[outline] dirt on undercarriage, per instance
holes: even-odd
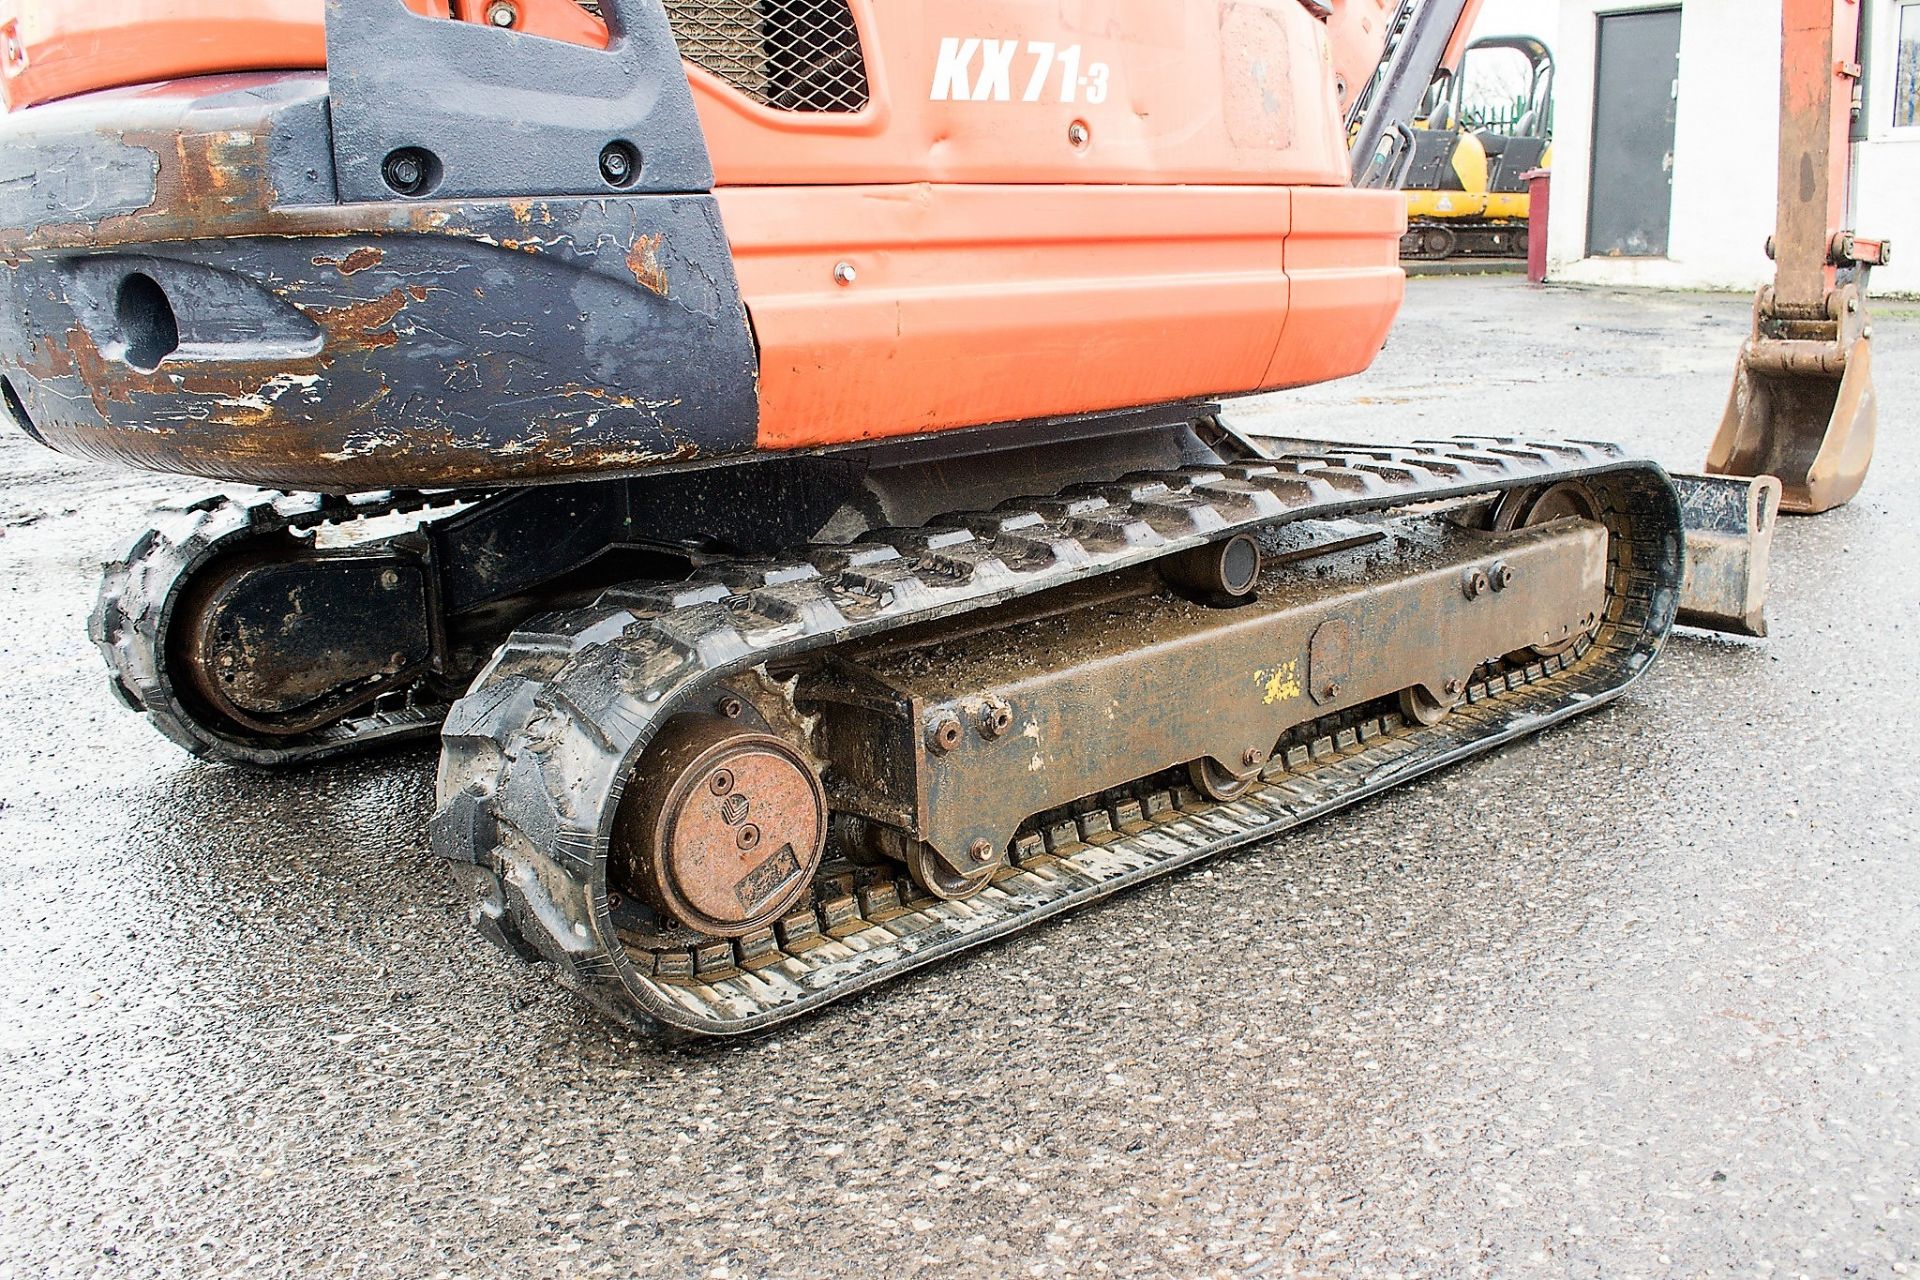
[[[1874,472],[1852,506],[1780,529],[1768,641],[1677,637],[1652,675],[1612,708],[1252,850],[739,1046],[667,1052],[636,1045],[470,934],[452,885],[423,848],[435,760],[430,749],[265,778],[194,764],[111,701],[83,628],[97,566],[178,483],[83,465],[0,437],[0,658],[9,674],[0,774],[0,1043],[9,1103],[0,1123],[0,1275],[839,1275],[1286,1275],[1663,1275],[1751,1269],[1889,1277],[1920,1269],[1920,1089],[1916,741],[1907,674],[1920,552],[1920,445],[1901,423],[1920,395],[1920,317],[1877,313],[1876,371],[1886,419]],[[1418,280],[1388,351],[1365,378],[1240,407],[1242,424],[1385,440],[1480,428],[1617,439],[1680,468],[1696,464],[1717,421],[1749,310],[1747,298],[1530,290],[1515,280]]]

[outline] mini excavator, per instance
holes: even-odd
[[[1342,378],[1369,365],[1401,301],[1401,123],[1473,16],[1464,0],[1036,3],[1032,0],[135,0],[112,6],[17,0],[1,11],[0,398],[14,427],[60,452],[259,489],[165,509],[107,571],[90,626],[123,702],[206,760],[278,769],[438,733],[442,751],[430,846],[455,872],[482,934],[554,971],[607,1016],[661,1036],[748,1033],[1606,704],[1647,671],[1684,604],[1688,505],[1661,467],[1603,444],[1478,436],[1391,446],[1248,438],[1221,416],[1218,398]],[[1350,107],[1372,100],[1349,158]]]
[[[1528,36],[1491,36],[1468,44],[1458,73],[1439,72],[1412,131],[1414,146],[1402,183],[1408,199],[1409,226],[1401,244],[1402,260],[1441,260],[1456,257],[1526,258],[1531,204],[1529,174],[1551,165],[1553,60],[1544,43]],[[1515,92],[1501,115],[1489,111],[1488,95],[1502,88]]]

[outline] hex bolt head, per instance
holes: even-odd
[[[956,748],[963,738],[963,727],[957,715],[952,710],[943,710],[929,718],[926,730],[926,739],[928,747],[935,752],[943,754]]]
[[[1013,717],[1010,707],[1002,700],[995,698],[989,700],[980,710],[978,718],[978,730],[982,737],[991,740],[999,737],[1012,727]]]
[[[1463,680],[1457,678],[1451,678],[1444,684],[1444,692],[1451,697],[1457,697],[1461,695],[1465,688]]]
[[[391,569],[381,571],[379,578],[379,584],[383,590],[392,590],[398,586],[399,578],[397,572]]]
[[[1081,120],[1074,120],[1068,128],[1068,142],[1076,149],[1083,149],[1089,144],[1091,135],[1090,128],[1086,122]]]
[[[834,266],[832,274],[836,283],[844,287],[853,285],[857,279],[857,270],[851,262],[841,261]]]
[[[428,176],[427,163],[422,153],[412,148],[402,148],[390,154],[382,164],[382,179],[398,194],[409,196],[421,193],[426,185]]]
[[[1242,758],[1243,765],[1250,767],[1260,763],[1263,753],[1257,748],[1248,746],[1243,753]]]
[[[1483,570],[1476,568],[1465,572],[1462,577],[1462,592],[1468,600],[1474,600],[1489,590],[1490,584],[1487,574]]]
[[[1504,561],[1497,561],[1488,569],[1488,579],[1493,590],[1498,591],[1503,590],[1510,585],[1514,579],[1514,571],[1510,565]]]
[[[599,167],[603,180],[613,187],[623,188],[632,184],[638,176],[642,162],[641,154],[630,142],[616,139],[605,146],[599,156]]]
[[[509,28],[514,26],[519,16],[517,8],[510,0],[497,0],[487,6],[485,13],[488,24],[500,28]]]
[[[968,849],[969,855],[975,863],[985,863],[991,860],[994,852],[992,844],[984,838],[979,838],[971,842]]]

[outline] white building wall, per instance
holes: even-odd
[[[1586,257],[1597,30],[1601,14],[1677,7],[1671,3],[1622,3],[1605,0],[1562,0],[1559,22],[1552,193],[1548,248],[1550,278],[1563,281],[1666,287],[1753,289],[1772,274],[1763,247],[1775,221],[1780,39],[1778,0],[1686,0],[1682,6],[1669,252],[1666,258]]]
[[[1559,0],[1483,0],[1473,31],[1474,38],[1503,35],[1526,35],[1541,39],[1556,56],[1559,49],[1558,36]]]
[[[1871,278],[1871,293],[1920,295],[1920,126],[1894,128],[1895,53],[1902,0],[1867,0],[1875,5],[1871,15],[1871,44],[1862,60],[1870,69],[1866,107],[1867,139],[1855,146],[1855,177],[1852,194],[1852,223],[1859,234],[1892,240],[1895,251],[1890,266],[1876,269]]]
[[[1771,279],[1772,265],[1763,252],[1776,215],[1780,48],[1779,0],[1683,0],[1670,241],[1667,258],[1588,258],[1586,252],[1597,26],[1601,14],[1676,7],[1671,0],[1562,0],[1559,7],[1553,193],[1548,239],[1549,277],[1562,281],[1662,287],[1750,290]],[[1852,223],[1861,234],[1894,240],[1893,264],[1874,273],[1872,292],[1920,294],[1920,127],[1893,128],[1894,52],[1902,0],[1865,0],[1873,9],[1867,102],[1868,139],[1855,148]]]

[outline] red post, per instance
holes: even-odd
[[[1550,169],[1532,169],[1521,175],[1527,182],[1529,195],[1527,242],[1527,279],[1536,284],[1545,282],[1547,274],[1548,220],[1550,204]]]

